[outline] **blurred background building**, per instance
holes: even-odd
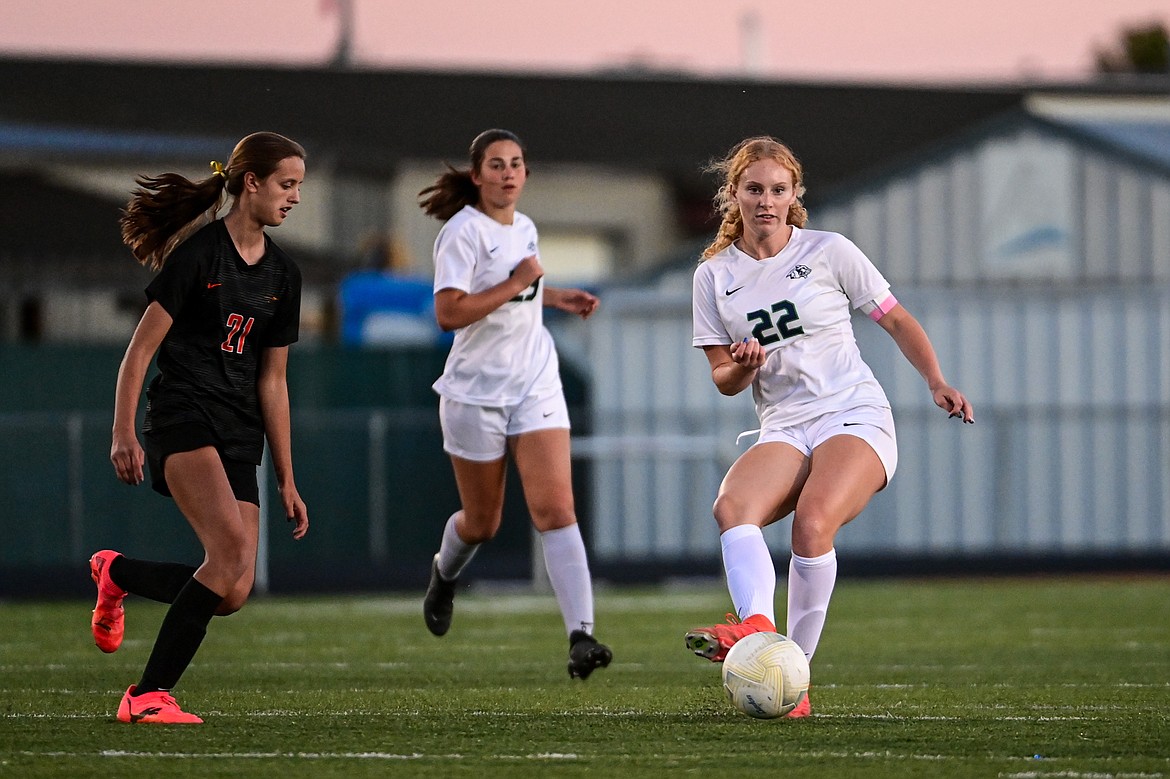
[[[979,423],[970,430],[948,423],[888,338],[862,318],[856,328],[863,352],[893,401],[902,451],[898,477],[842,535],[840,554],[855,562],[846,572],[1167,568],[1170,546],[1170,76],[1158,50],[1129,35],[1121,49],[1100,54],[1101,77],[1071,83],[942,85],[836,83],[634,70],[588,74],[520,74],[350,67],[343,45],[332,62],[315,67],[0,57],[0,430],[7,442],[0,463],[0,593],[82,591],[78,565],[97,543],[185,558],[194,546],[167,500],[115,482],[107,462],[114,379],[122,351],[146,303],[142,291],[150,277],[120,245],[116,219],[136,176],[172,170],[201,178],[247,132],[268,128],[298,139],[310,152],[303,202],[275,236],[306,272],[302,336],[290,363],[298,483],[314,518],[311,539],[293,548],[274,515],[259,583],[272,589],[422,586],[441,523],[458,504],[430,390],[450,341],[434,328],[430,308],[431,246],[440,226],[417,209],[417,194],[449,163],[464,166],[470,138],[487,127],[507,126],[527,141],[532,175],[520,208],[537,221],[549,282],[587,286],[602,295],[602,309],[586,324],[552,316],[573,416],[579,509],[600,578],[628,581],[720,571],[711,503],[741,431],[755,426],[750,397],[720,397],[690,339],[690,275],[713,226],[705,165],[747,135],[770,133],[792,145],[806,166],[810,227],[845,232],[870,256],[931,334],[948,377],[975,401]],[[512,485],[503,533],[476,569],[486,577],[510,577],[530,564],[527,522],[517,486]],[[783,522],[767,534],[777,552],[788,544]]]

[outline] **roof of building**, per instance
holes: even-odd
[[[1155,163],[1170,171],[1170,118],[1163,121],[1135,121],[1062,120],[1066,125],[1097,141],[1101,144],[1147,162]]]
[[[134,150],[126,142],[139,139],[138,153],[153,155],[175,150],[148,140],[153,136],[233,140],[257,129],[272,129],[300,140],[311,152],[326,154],[343,169],[381,173],[405,158],[463,161],[470,138],[486,127],[508,127],[525,138],[533,161],[598,163],[659,170],[687,178],[743,137],[765,133],[780,137],[795,149],[816,181],[832,182],[1019,104],[1025,94],[1020,88],[881,86],[776,82],[753,79],[703,79],[657,74],[564,76],[133,63],[74,60],[0,59],[0,117],[11,143],[14,127],[41,128],[67,143],[58,153],[97,153],[89,143],[68,147],[70,128],[104,133],[110,154]]]
[[[1093,112],[1081,113],[1075,110],[1050,111],[1033,105],[1026,105],[979,122],[952,136],[921,148],[913,155],[895,160],[822,193],[816,205],[823,206],[851,199],[860,192],[878,189],[906,173],[965,152],[990,137],[1015,133],[1022,127],[1031,127],[1049,136],[1064,139],[1079,146],[1141,169],[1170,177],[1170,96],[1165,100],[1166,116],[1146,116],[1139,119],[1122,115],[1107,119]]]

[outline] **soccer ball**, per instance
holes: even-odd
[[[797,707],[807,694],[810,678],[809,664],[803,651],[795,642],[780,634],[772,632],[752,633],[736,642],[728,652],[722,666],[723,687],[730,701],[739,710],[752,718],[767,719],[782,717]]]

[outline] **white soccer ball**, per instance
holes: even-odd
[[[807,695],[810,679],[809,664],[803,651],[795,642],[780,634],[772,632],[752,633],[736,642],[728,652],[722,666],[723,687],[730,701],[737,709],[753,718],[766,719],[781,717],[795,709]]]

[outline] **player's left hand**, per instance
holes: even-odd
[[[553,307],[578,316],[585,320],[596,311],[600,302],[598,297],[584,290],[576,289],[561,289],[553,302]]]
[[[941,409],[948,412],[949,418],[960,418],[965,423],[973,424],[975,420],[972,405],[958,389],[944,384],[931,389],[933,400]]]

